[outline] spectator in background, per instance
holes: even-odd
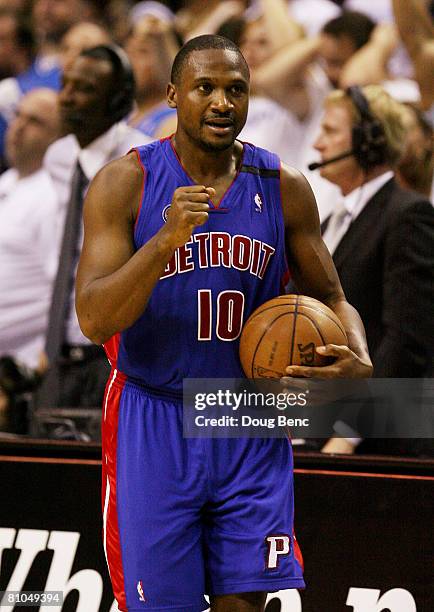
[[[301,137],[301,131],[297,117],[269,96],[265,95],[258,95],[253,88],[249,104],[248,118],[239,138],[274,152],[286,163],[290,165],[295,165]],[[275,4],[273,12],[269,6],[267,15],[253,21],[237,20],[240,25],[239,36],[233,38],[234,42],[239,45],[244,56],[251,70],[257,69],[272,56],[275,51],[291,41],[300,37],[302,31],[288,19],[286,8],[280,1]],[[226,32],[230,36],[230,24],[235,23],[233,19],[222,25],[218,33]],[[274,32],[274,36],[270,36],[270,29]]]
[[[319,48],[319,54],[324,71],[332,87],[337,89],[340,85],[342,73],[347,63],[354,55],[357,51],[368,44],[372,33],[375,27],[375,23],[367,16],[361,13],[355,12],[346,12],[325,24],[321,33]]]
[[[317,35],[324,25],[326,23],[339,15],[340,9],[333,0],[285,0],[285,11],[288,17],[295,23],[299,24],[302,29],[307,36],[313,36]],[[248,11],[252,17],[257,17],[260,12],[265,13],[267,9],[267,5],[272,4],[274,0],[257,0],[253,0]]]
[[[137,20],[133,22],[131,32],[126,41],[125,48],[132,65],[136,84],[136,105],[128,121],[131,125],[151,138],[161,138],[171,134],[175,131],[177,122],[175,110],[168,107],[166,99],[166,89],[170,76],[171,65],[178,49],[178,45],[169,23],[155,17],[153,13],[148,13],[146,6],[142,6],[140,12],[136,9],[135,14]],[[147,5],[144,1],[141,5]]]
[[[70,26],[82,20],[96,20],[102,17],[94,0],[34,0],[31,11],[31,21],[37,48],[36,57],[27,78],[26,86],[24,92],[36,87],[50,87],[57,90],[60,88],[61,71],[58,59],[61,39]]]
[[[184,42],[196,36],[206,33],[215,33],[223,22],[235,15],[240,15],[247,5],[247,1],[217,0],[208,0],[206,3],[201,0],[183,0],[181,9],[177,11],[175,18],[175,26],[181,37]]]
[[[46,345],[50,368],[38,398],[38,406],[98,406],[102,400],[108,369],[108,365],[102,348],[93,345],[81,334],[75,310],[73,283],[82,241],[81,212],[83,197],[87,184],[107,162],[123,155],[135,146],[149,142],[147,137],[127,125],[125,119],[131,112],[134,101],[134,80],[131,66],[123,50],[112,45],[101,45],[82,52],[65,71],[59,98],[62,129],[66,136],[57,141],[48,149],[44,164],[53,179],[59,198],[63,232],[60,263],[55,282],[49,320]]]
[[[326,222],[323,238],[332,254],[347,300],[357,308],[365,325],[368,343],[376,377],[422,377],[431,375],[434,340],[434,320],[431,313],[434,300],[434,209],[425,196],[401,189],[393,176],[393,170],[402,155],[405,139],[405,111],[402,104],[395,101],[379,86],[368,86],[362,89],[352,87],[349,93],[338,90],[330,94],[325,102],[325,110],[320,133],[315,145],[324,162],[344,152],[353,151],[343,159],[323,166],[320,171],[322,176],[340,187],[342,197],[335,210]]]
[[[31,28],[25,19],[17,13],[3,8],[0,12],[0,140],[0,171],[8,167],[4,158],[4,138],[8,123],[13,116],[15,109],[16,103],[26,86],[27,74],[31,69],[35,56],[35,43]]]
[[[102,21],[102,15],[101,4],[96,0],[34,0],[32,11],[32,16],[35,32],[38,42],[38,50],[40,58],[47,62],[51,56],[55,63],[58,54],[62,38],[69,28],[73,25],[82,21]]]
[[[342,5],[345,10],[362,12],[370,17],[374,21],[377,23],[387,23],[393,21],[393,15],[391,3],[391,0],[375,0],[375,3],[370,0],[343,0]]]
[[[0,81],[0,155],[3,155],[4,147],[4,135],[8,123],[13,116],[17,105],[22,95],[35,88],[47,87],[57,91],[60,87],[61,70],[66,63],[70,63],[83,49],[93,46],[110,42],[110,35],[104,27],[90,22],[81,22],[68,29],[62,38],[55,62],[51,68],[41,69],[41,62],[35,57],[36,47],[32,32],[18,17],[14,17],[17,21],[17,44],[22,44],[22,53],[17,52],[15,57],[19,58],[27,54],[29,63],[26,70],[13,77]],[[2,167],[7,167],[5,159]]]
[[[401,188],[394,177],[393,171],[401,156],[405,143],[405,107],[390,97],[381,87],[373,85],[360,89],[356,87],[346,92],[339,90],[332,92],[325,101],[325,112],[316,146],[324,162],[340,154],[353,151],[344,158],[321,167],[321,176],[339,186],[342,195],[329,219],[323,225],[323,238],[331,253],[347,299],[359,312],[364,324],[376,378],[423,378],[432,376],[434,337],[434,320],[432,314],[434,299],[434,208],[425,196]],[[349,432],[346,424],[339,420],[334,426],[340,437],[329,439],[322,452],[352,453],[357,445],[357,453],[416,454],[425,450],[424,445],[411,440],[375,439],[359,440],[356,432]]]
[[[47,148],[59,135],[59,118],[56,93],[47,89],[39,89],[26,94],[20,102],[16,116],[7,130],[6,151],[11,168],[0,176],[0,355],[10,355],[30,367],[35,369],[40,362],[40,356],[44,346],[52,285],[56,273],[59,242],[58,201],[54,187],[48,172],[41,166]]]
[[[16,12],[5,8],[0,8],[0,80],[23,73],[29,68],[32,62],[34,54],[34,44],[32,32],[30,27],[26,20]]]
[[[300,25],[282,16],[288,14],[285,0],[274,0],[272,4],[264,3],[264,14],[260,26],[263,30],[268,41],[268,48],[263,42],[264,34],[256,35],[256,43],[257,51],[251,67],[251,81],[252,91],[257,95],[270,98],[282,106],[293,117],[297,118],[298,122],[292,130],[293,137],[288,140],[288,147],[291,152],[290,162],[306,174],[315,194],[321,218],[325,218],[330,211],[339,193],[337,188],[323,180],[318,174],[308,170],[309,163],[315,160],[317,156],[313,144],[322,117],[322,102],[333,86],[319,62],[321,51],[330,34],[322,34],[308,38],[300,37]],[[338,32],[339,38],[345,37],[345,44],[342,48],[340,40],[333,41],[334,61],[342,65],[358,47],[369,40],[369,34],[374,25],[370,19],[362,15],[349,14],[333,19],[332,25]],[[252,62],[252,51],[241,41],[241,48]],[[365,26],[360,34],[361,22]],[[287,42],[283,42],[286,30]],[[334,70],[333,78],[338,78]],[[324,30],[330,25],[326,23]]]
[[[421,92],[422,106],[425,111],[429,111],[433,121],[434,111],[434,28],[432,18],[427,5],[417,0],[393,0],[393,6],[396,23],[403,42],[412,60],[417,81]]]
[[[109,44],[113,42],[109,31],[103,26],[92,22],[82,21],[70,27],[61,39],[59,62],[63,70],[68,68],[83,50],[102,44]]]
[[[33,0],[0,0],[0,10],[5,8],[16,13],[27,14],[30,12],[30,5]]]
[[[434,201],[432,197],[433,191],[434,164],[433,149],[433,127],[424,116],[421,110],[412,105],[406,105],[407,112],[404,117],[406,129],[405,149],[397,167],[396,178],[400,185],[404,188],[416,191],[430,198]]]

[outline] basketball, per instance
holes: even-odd
[[[240,358],[243,369],[248,378],[279,378],[285,375],[285,368],[290,365],[323,366],[332,362],[333,358],[322,356],[316,352],[315,347],[328,344],[347,345],[348,341],[342,324],[334,312],[322,302],[307,296],[290,294],[277,297],[266,302],[254,311],[244,325],[240,341]]]

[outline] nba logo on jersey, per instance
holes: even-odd
[[[137,589],[139,596],[139,601],[144,602],[146,601],[144,594],[142,581],[139,581],[137,584]]]
[[[254,200],[255,204],[255,211],[258,212],[262,213],[262,208],[263,204],[260,196],[259,193],[256,193]]]

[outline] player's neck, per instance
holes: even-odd
[[[181,134],[177,133],[172,137],[172,143],[183,167],[187,172],[196,182],[211,185],[213,181],[220,179],[229,178],[235,176],[242,154],[242,145],[239,143],[223,151],[209,151],[201,149],[195,144],[193,144]]]

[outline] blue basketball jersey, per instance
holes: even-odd
[[[244,142],[241,169],[217,206],[211,202],[208,222],[195,229],[190,240],[176,251],[154,289],[145,311],[133,325],[118,336],[117,360],[114,365],[129,378],[164,396],[181,396],[183,378],[244,377],[239,358],[239,339],[244,322],[259,305],[281,293],[287,276],[283,218],[280,187],[280,161],[276,155]],[[135,249],[139,249],[155,235],[166,221],[174,191],[179,187],[195,184],[182,166],[169,138],[135,149],[144,171],[142,198],[134,233]]]

